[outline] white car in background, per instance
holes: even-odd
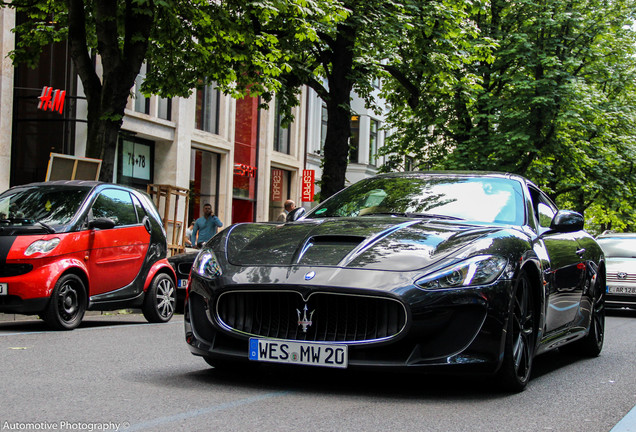
[[[625,307],[636,308],[636,233],[604,233],[597,238],[597,241],[605,253],[607,272],[606,276],[607,284],[606,299],[605,304],[607,308],[618,308]]]

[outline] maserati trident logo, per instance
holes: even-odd
[[[312,325],[312,317],[315,310],[313,310],[309,313],[309,317],[307,316],[308,310],[307,304],[305,304],[304,307],[301,318],[301,311],[297,309],[296,309],[298,317],[298,325],[302,327],[303,332],[306,333],[308,328]]]
[[[627,273],[623,272],[618,272],[617,275],[618,279],[625,280],[623,279],[627,279],[628,275]]]

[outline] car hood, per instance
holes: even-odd
[[[363,218],[311,219],[282,225],[264,224],[239,224],[230,228],[226,234],[226,259],[231,264],[241,266],[328,266],[402,271],[422,269],[451,255],[456,257],[477,241],[501,229],[501,227],[481,226],[460,223],[391,217],[381,218]]]
[[[636,258],[627,258],[619,257],[621,258],[611,257],[606,257],[606,267],[608,273],[625,272],[632,274],[636,274]]]

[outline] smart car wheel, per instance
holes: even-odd
[[[174,314],[176,302],[176,291],[174,282],[166,273],[161,273],[156,275],[146,293],[142,309],[144,316],[149,322],[156,323],[166,322],[170,320]]]
[[[534,321],[535,317],[533,300],[530,281],[526,273],[522,271],[517,279],[512,306],[509,314],[503,363],[499,372],[499,383],[505,390],[517,392],[522,391],[526,386],[529,380],[533,361],[535,341]]]
[[[54,288],[47,308],[41,315],[42,319],[50,326],[59,330],[70,330],[76,328],[82,320],[86,309],[86,290],[83,282],[78,276],[71,274],[65,274],[57,282]]]

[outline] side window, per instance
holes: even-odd
[[[556,215],[557,209],[544,194],[534,188],[530,188],[531,196],[536,219],[538,223],[541,228],[549,228],[554,217]]]
[[[538,205],[538,211],[537,218],[538,216],[539,225],[543,228],[549,228],[551,224],[553,218],[556,213],[551,207],[541,201]]]
[[[136,196],[132,195],[133,200],[135,209],[136,210],[137,218],[139,221],[143,221],[143,218],[147,215],[145,210],[139,200]]]
[[[92,218],[109,218],[113,220],[117,226],[133,225],[138,223],[134,206],[129,192],[115,189],[107,189],[100,194],[93,205],[92,210]]]

